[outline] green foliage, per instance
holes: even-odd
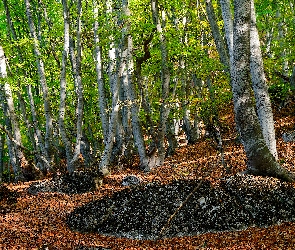
[[[291,89],[289,83],[281,82],[280,82],[276,84],[272,84],[269,88],[269,92],[271,100],[274,104],[279,105],[283,105],[283,104],[288,98],[290,94]]]

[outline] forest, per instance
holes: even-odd
[[[295,125],[295,53],[295,10],[294,1],[236,0],[183,0],[102,0],[1,0],[0,5],[0,144],[0,248],[7,249],[254,249],[290,249],[294,248],[295,194]]]

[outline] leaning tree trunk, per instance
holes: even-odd
[[[48,87],[46,81],[45,71],[41,53],[36,33],[35,25],[34,24],[31,11],[30,2],[29,0],[25,0],[26,13],[28,20],[30,32],[30,34],[33,40],[34,47],[34,51],[36,58],[36,62],[38,70],[39,78],[42,89],[43,95],[44,109],[46,121],[45,142],[44,141],[45,146],[46,154],[45,156],[48,162],[52,163],[53,159],[52,148],[52,142],[53,122],[51,108],[50,104]]]
[[[226,48],[223,37],[221,35],[216,19],[213,6],[211,0],[206,0],[206,10],[209,21],[211,28],[212,33],[217,50],[218,51],[221,63],[225,66],[227,71],[229,72],[230,66],[229,58],[227,49]]]
[[[267,87],[265,80],[263,65],[258,34],[256,26],[255,14],[254,5],[253,6],[253,12],[251,15],[250,40],[250,51],[251,55],[250,59],[251,71],[251,75],[253,83],[253,89],[255,94],[256,104],[256,108],[266,144],[273,155],[277,160],[276,142],[275,137],[273,117]],[[233,57],[233,19],[230,10],[230,0],[220,0],[222,10],[222,14],[224,22],[227,42],[230,58],[230,69],[231,81],[233,80],[235,65]]]
[[[234,63],[235,67],[233,71],[233,77],[232,86],[234,106],[236,123],[246,152],[248,163],[247,172],[255,175],[272,176],[288,181],[294,181],[295,179],[294,175],[289,172],[278,164],[266,145],[255,110],[254,104],[252,100],[252,96],[250,70],[250,31],[251,9],[251,0],[235,0],[234,3],[234,47],[233,45]]]
[[[253,88],[256,102],[256,108],[258,115],[263,134],[264,139],[270,151],[277,161],[278,157],[276,147],[276,141],[275,136],[274,123],[272,109],[265,76],[260,45],[259,36],[256,25],[256,18],[255,13],[254,0],[251,0],[251,15],[250,38],[250,64],[252,83]]]

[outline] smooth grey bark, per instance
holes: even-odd
[[[70,40],[69,33],[70,27],[69,22],[68,11],[67,0],[62,0],[63,7],[64,29],[64,47],[62,55],[61,71],[60,78],[60,94],[59,117],[59,128],[62,140],[65,147],[67,162],[67,170],[71,173],[75,170],[71,168],[70,160],[71,162],[73,156],[72,147],[71,141],[69,139],[66,132],[64,121],[65,117],[66,103],[66,70],[67,60],[69,53]]]
[[[76,169],[76,165],[79,159],[81,152],[82,127],[83,123],[83,104],[84,106],[83,97],[83,86],[81,74],[81,68],[82,46],[81,42],[82,28],[82,20],[81,22],[82,14],[82,4],[81,0],[78,0],[77,3],[77,40],[76,49],[77,53],[76,60],[76,69],[75,74],[77,85],[76,92],[77,98],[76,119],[77,119],[76,124],[76,141],[74,153],[73,157],[70,162],[69,170],[72,172]]]
[[[108,168],[110,163],[111,155],[113,148],[116,132],[119,116],[120,105],[119,101],[119,97],[120,81],[119,76],[114,84],[113,82],[112,93],[112,112],[111,112],[109,128],[107,140],[105,144],[105,148],[101,159],[100,166],[100,171],[104,176],[109,174],[109,172]],[[122,74],[124,67],[124,63],[121,59],[118,74],[118,75],[122,75]]]
[[[217,50],[218,51],[221,63],[226,67],[226,71],[230,72],[230,67],[229,54],[225,45],[223,38],[220,33],[219,27],[218,27],[214,10],[211,0],[206,0],[206,10],[211,29],[211,30],[214,40]]]
[[[30,32],[30,35],[33,40],[35,57],[36,57],[36,62],[39,76],[39,80],[42,88],[43,95],[44,109],[46,121],[46,127],[44,143],[45,150],[46,154],[45,156],[47,160],[51,165],[53,160],[52,147],[52,143],[53,125],[53,121],[50,103],[49,92],[46,80],[44,65],[41,53],[39,46],[39,43],[37,38],[36,31],[32,16],[30,4],[29,0],[25,0],[26,14],[27,15]]]
[[[222,11],[222,15],[224,23],[225,33],[229,55],[230,66],[230,70],[232,70],[234,66],[233,63],[233,20],[231,12],[230,4],[230,0],[220,0],[221,9]],[[231,74],[232,76],[232,71]]]
[[[1,84],[0,88],[1,94],[1,100],[3,108],[3,112],[6,116],[6,125],[9,131],[13,136],[12,140],[9,137],[8,140],[8,144],[9,152],[11,159],[11,163],[13,167],[15,175],[16,175],[16,179],[22,178],[21,166],[27,166],[27,162],[23,153],[20,148],[22,144],[21,140],[21,136],[19,124],[15,113],[13,100],[11,88],[6,79],[7,77],[6,60],[2,46],[0,46],[0,72]],[[16,143],[12,142],[13,139]]]
[[[106,144],[109,127],[109,122],[108,109],[106,99],[105,86],[103,74],[103,69],[102,52],[102,48],[99,43],[100,42],[99,37],[98,30],[99,26],[98,19],[98,7],[96,1],[93,1],[94,5],[94,11],[93,9],[94,15],[94,42],[95,46],[94,55],[95,65],[96,69],[97,79],[99,98],[99,112],[102,125],[102,128],[104,141]]]
[[[255,15],[254,2],[252,6],[251,16],[250,39],[250,48],[251,58],[250,56],[251,75],[256,103],[256,108],[263,133],[264,138],[268,147],[273,155],[277,159],[276,141],[275,136],[273,116],[271,106],[268,90],[265,78],[262,58],[260,46],[259,37],[256,25],[256,19]],[[230,0],[220,0],[220,1],[225,28],[226,37],[227,41],[230,58],[231,72],[231,79],[233,79],[234,72],[233,71],[236,65],[233,59],[233,35],[232,16],[230,10]]]
[[[166,37],[162,28],[165,27],[165,12],[163,11],[159,12],[158,0],[151,0],[151,5],[153,21],[160,38],[161,62],[161,70],[162,92],[162,103],[160,109],[160,120],[158,128],[158,154],[157,165],[161,167],[164,163],[165,155],[166,153],[165,144],[166,124],[170,110],[168,100],[169,95],[170,79],[170,71],[168,67],[168,55]],[[161,13],[161,18],[159,17]]]
[[[40,170],[44,170],[44,166],[46,170],[47,170],[51,168],[50,164],[46,158],[44,157],[46,154],[42,135],[38,125],[37,114],[36,114],[34,101],[31,89],[31,85],[27,85],[26,87],[27,91],[27,95],[29,100],[32,117],[32,122],[30,122],[26,116],[25,108],[25,104],[23,99],[19,92],[18,91],[18,95],[20,100],[20,104],[29,134],[29,136],[32,142],[34,148],[36,152],[36,156],[37,160],[38,160],[37,165],[41,166]],[[7,0],[3,1],[5,8],[7,21],[10,32],[14,41],[17,41],[17,37],[15,29],[12,20],[11,21],[10,11],[8,7]],[[20,48],[17,46],[19,60],[22,64],[23,63],[23,59],[21,53]],[[25,75],[27,75],[25,71],[21,72]]]
[[[259,119],[263,134],[264,139],[270,151],[277,161],[278,157],[276,146],[276,142],[274,124],[272,109],[265,76],[263,63],[261,51],[258,31],[256,25],[256,20],[255,11],[254,0],[251,0],[251,15],[250,38],[250,65],[252,84],[254,92],[256,103],[256,110],[258,114]]]
[[[109,75],[110,87],[112,95],[112,110],[110,116],[109,128],[108,130],[107,141],[105,141],[105,147],[101,159],[99,167],[101,173],[105,176],[109,174],[109,170],[108,168],[110,164],[111,160],[111,156],[113,149],[114,144],[116,135],[117,127],[119,120],[120,102],[119,98],[120,86],[120,77],[118,77],[122,75],[125,65],[124,66],[125,62],[121,59],[119,59],[123,57],[118,58],[118,56],[113,37],[110,37],[110,48],[108,52],[109,56]],[[112,0],[107,0],[107,13],[112,13],[113,9],[112,8]],[[119,62],[118,70],[116,63],[117,59]]]
[[[131,117],[132,131],[136,147],[138,151],[140,158],[140,168],[143,170],[148,171],[155,166],[155,154],[149,155],[147,154],[143,136],[139,119],[138,114],[139,116],[139,106],[138,108],[139,101],[136,96],[135,90],[134,88],[134,84],[132,80],[132,76],[134,68],[132,55],[133,45],[132,37],[129,33],[130,28],[130,24],[127,23],[126,28],[123,32],[123,38],[124,42],[122,43],[126,45],[125,49],[126,51],[126,66],[127,72],[126,70],[127,75],[123,79],[123,83],[124,89],[126,93],[128,101],[130,101],[131,113]],[[127,1],[122,1],[123,8],[123,12],[127,17],[131,15],[129,10]]]
[[[247,172],[255,175],[270,176],[276,177],[286,181],[295,181],[295,176],[279,165],[276,161],[274,157],[270,152],[263,137],[258,118],[256,114],[251,92],[250,59],[250,32],[251,10],[251,0],[234,0],[234,41],[233,46],[234,58],[234,65],[236,65],[233,71],[233,77],[232,86],[234,106],[235,116],[237,127],[241,137],[247,157],[248,162],[247,167]]]

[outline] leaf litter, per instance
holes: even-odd
[[[154,169],[148,174],[141,173],[136,166],[138,161],[135,157],[133,166],[121,166],[113,169],[111,176],[107,177],[100,188],[84,193],[64,192],[68,189],[42,190],[33,194],[27,192],[32,184],[40,185],[40,182],[30,182],[7,185],[8,190],[18,193],[12,204],[8,204],[4,199],[0,205],[6,204],[9,208],[8,212],[0,214],[0,249],[7,249],[293,249],[295,245],[294,214],[294,184],[283,183],[274,178],[238,175],[245,170],[246,159],[242,146],[236,143],[232,131],[223,132],[225,162],[232,173],[228,174],[220,162],[220,157],[211,140],[201,141],[195,145],[188,145],[180,147],[174,156],[167,158],[164,166]],[[283,132],[291,129],[290,124],[294,124],[293,112],[289,112],[287,117],[276,116],[277,143],[280,163],[291,171],[294,171],[294,155],[295,143],[291,142],[285,143],[280,139]],[[137,176],[142,180],[139,185],[123,186],[121,181],[128,175]],[[84,220],[77,219],[87,210],[93,209],[94,220],[90,219],[92,213],[88,213]],[[233,115],[226,122],[233,125]],[[46,181],[52,184],[52,179]]]

